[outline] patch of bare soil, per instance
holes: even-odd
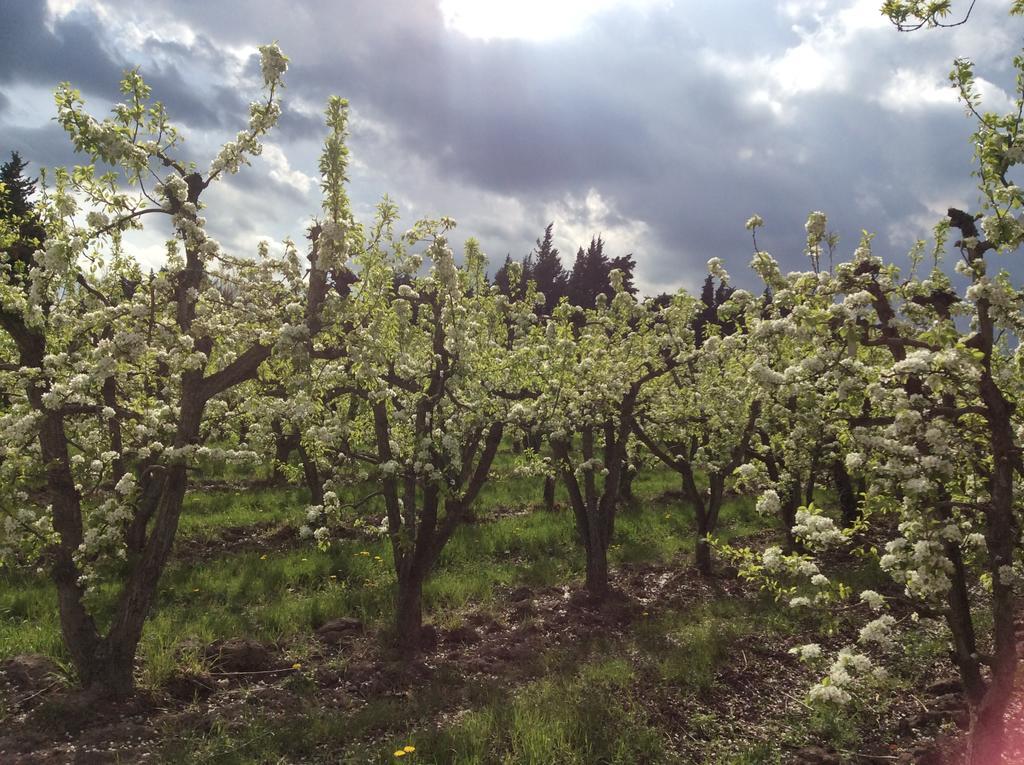
[[[1005,729],[1007,740],[1007,746],[1003,756],[1003,765],[1021,765],[1024,761],[1024,666],[1019,666],[1016,681],[1016,691],[1009,704],[1005,717]],[[941,756],[938,761],[943,765],[962,765],[965,760],[967,745],[964,734],[943,739],[937,742]],[[1018,656],[1024,656],[1024,616],[1016,623],[1016,632]],[[1022,613],[1022,604],[1018,603],[1018,614]],[[967,727],[961,724],[961,728]]]
[[[3,732],[0,736],[0,762],[11,765],[105,765],[109,763],[142,762],[149,758],[158,744],[157,732],[150,722],[160,711],[158,697],[142,692],[130,700],[117,703],[98,699],[89,693],[68,689],[61,684],[46,688],[40,695],[8,698],[6,702],[18,705],[14,713],[5,719]],[[1,688],[0,695],[6,695]]]
[[[263,553],[282,552],[298,547],[300,542],[297,530],[288,524],[258,523],[239,526],[225,527],[217,530],[214,534],[191,538],[181,537],[176,540],[173,556],[174,562],[196,563],[215,559],[242,552],[259,552]]]
[[[53,683],[53,670],[36,666],[30,685],[17,687],[6,668],[7,684],[0,684],[0,762],[19,764],[141,762],[151,757],[175,730],[244,729],[254,712],[286,718],[311,703],[344,712],[381,698],[412,698],[443,679],[445,702],[419,724],[445,724],[472,704],[469,686],[483,682],[509,687],[531,680],[544,670],[540,657],[551,650],[580,648],[597,639],[612,642],[629,639],[640,622],[718,598],[754,598],[757,594],[747,584],[729,577],[702,577],[687,565],[626,565],[613,573],[614,593],[599,604],[582,591],[567,586],[521,587],[508,591],[499,606],[466,614],[461,625],[452,629],[425,628],[423,652],[415,662],[390,659],[378,637],[354,619],[344,617],[327,622],[316,631],[314,647],[298,659],[287,646],[263,644],[242,638],[205,645],[184,645],[182,649],[205,657],[207,672],[178,674],[155,696],[144,695],[125,705],[105,706]],[[733,659],[718,666],[712,683],[700,693],[681,692],[663,679],[640,673],[634,692],[655,726],[669,734],[679,762],[704,762],[708,741],[728,736],[740,742],[777,735],[779,718],[788,713],[807,715],[802,697],[811,679],[809,670],[787,652],[793,645],[820,639],[810,633],[777,638],[755,635],[733,639],[729,647]],[[877,737],[858,752],[836,752],[812,745],[792,752],[792,762],[806,765],[865,762],[939,763],[933,737],[945,721],[965,722],[958,683],[945,680],[888,708],[877,726]],[[375,739],[393,732],[383,727],[366,733]],[[849,641],[850,636],[838,635],[832,648]],[[1024,700],[1016,699],[1015,714],[1021,715]]]
[[[214,534],[191,538],[181,537],[175,542],[174,559],[175,563],[195,563],[219,559],[229,555],[245,552],[256,552],[269,554],[286,552],[309,546],[309,541],[301,539],[295,526],[285,523],[258,523],[220,528]],[[347,539],[372,541],[378,539],[377,535],[364,529],[337,527],[331,531],[335,538],[341,540]]]

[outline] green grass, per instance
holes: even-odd
[[[185,640],[207,641],[241,635],[272,642],[299,640],[328,619],[346,614],[377,626],[386,624],[392,616],[394,577],[389,543],[383,538],[371,542],[341,541],[324,553],[311,545],[277,552],[230,552],[199,564],[173,563],[166,571],[139,650],[145,685],[160,685],[175,669],[175,648]],[[536,512],[462,526],[446,547],[424,591],[425,611],[436,618],[456,620],[459,609],[492,603],[497,588],[517,585],[542,586],[569,581],[580,575],[584,563],[570,511]],[[637,499],[621,509],[609,558],[612,565],[667,559],[681,551],[692,549],[692,516],[679,500],[657,500],[676,481],[670,471],[660,470],[641,474],[634,483]],[[188,551],[188,540],[215,536],[223,528],[300,522],[307,499],[303,490],[288,488],[238,492],[192,492],[187,499],[181,522],[179,549]],[[53,586],[33,572],[2,570],[0,574],[0,643],[12,654],[35,651],[67,662],[60,636]],[[505,501],[502,507],[529,506],[540,501],[540,482],[534,478],[510,478],[491,484],[491,499]],[[723,538],[751,532],[762,522],[747,499],[733,499],[724,507],[721,528]],[[96,596],[101,624],[116,593],[107,587]],[[366,489],[351,487],[353,497]]]
[[[284,715],[263,708],[255,695],[237,723],[214,722],[211,730],[182,726],[163,731],[165,762],[254,763],[311,762],[395,762],[392,751],[407,744],[418,748],[410,763],[654,763],[678,761],[660,727],[636,696],[637,688],[670,699],[702,700],[714,692],[722,666],[735,659],[735,642],[751,635],[780,638],[808,628],[807,617],[766,600],[722,598],[680,609],[661,609],[650,619],[637,622],[628,637],[614,642],[598,637],[573,646],[543,650],[522,668],[522,684],[513,692],[487,680],[440,675],[408,697],[371,697],[351,708],[323,707],[312,682],[296,675],[288,686],[295,702]],[[219,638],[243,636],[277,644],[286,657],[305,660],[315,628],[336,616],[355,616],[375,630],[386,629],[393,615],[394,577],[389,543],[384,537],[335,543],[326,552],[301,542],[287,542],[273,550],[225,549],[209,560],[188,560],[188,545],[219,538],[225,529],[301,524],[309,496],[299,488],[271,488],[248,491],[192,492],[186,500],[177,549],[186,556],[167,567],[139,652],[143,686],[158,687],[180,669],[203,669],[198,650],[181,652],[183,644],[201,646]],[[579,581],[585,564],[571,511],[541,512],[541,480],[510,476],[514,455],[501,453],[498,466],[506,477],[489,483],[478,505],[478,522],[461,527],[444,550],[423,594],[427,618],[445,627],[458,625],[466,611],[496,609],[503,588],[525,585],[535,587]],[[660,469],[644,472],[634,481],[635,501],[622,504],[609,557],[612,565],[664,561],[693,552],[693,513],[680,499],[664,496],[678,487],[676,474]],[[0,569],[0,642],[6,654],[41,652],[69,666],[60,638],[53,587],[36,573]],[[771,740],[736,743],[735,731],[711,709],[700,708],[686,729],[708,738],[709,761],[727,763],[784,763],[782,744],[812,738],[852,747],[865,715],[848,718],[824,715],[779,721],[786,729]],[[762,530],[773,521],[760,518],[748,498],[729,498],[724,505],[717,536],[726,541]],[[879,581],[875,568],[850,566],[844,578],[863,587]],[[116,594],[104,588],[97,597],[101,622]],[[343,501],[353,501],[369,492],[367,485],[343,488]],[[921,639],[919,666],[938,649]],[[370,502],[364,512],[380,510]],[[716,749],[715,740],[731,741]]]
[[[634,679],[634,668],[624,658],[614,658],[585,665],[576,675],[539,680],[524,687],[510,699],[504,699],[469,713],[452,726],[438,730],[425,730],[407,737],[417,749],[417,760],[422,763],[477,765],[496,763],[531,765],[581,765],[595,763],[625,765],[666,762],[666,746],[662,733],[647,723],[643,709],[630,696],[629,691]],[[385,763],[395,761],[386,746],[374,759],[372,749],[356,753],[348,760]],[[392,740],[395,747],[403,746],[405,738]]]
[[[624,654],[601,660],[592,657],[614,648],[601,642],[537,659],[545,664],[533,669],[544,677],[527,683],[514,691],[489,682],[469,682],[457,677],[437,677],[412,698],[376,698],[348,713],[323,708],[310,699],[288,716],[274,716],[256,709],[243,727],[216,727],[205,734],[191,729],[164,732],[176,737],[161,753],[163,762],[268,763],[306,759],[315,762],[348,763],[394,763],[394,751],[410,744],[417,750],[407,762],[434,763],[543,763],[552,765],[594,763],[622,764],[670,762],[663,734],[647,721],[644,709],[630,694],[638,674]],[[435,726],[432,719],[454,700],[464,711],[453,725]]]
[[[244,493],[225,491],[193,491],[186,497],[179,526],[179,539],[208,536],[223,528],[252,526],[258,524],[272,524],[293,523],[302,518],[303,510],[309,502],[309,494],[305,489],[269,487]]]
[[[702,694],[714,686],[716,675],[725,664],[735,661],[734,642],[743,636],[761,632],[767,616],[773,631],[785,634],[795,626],[790,610],[766,600],[719,600],[672,612],[635,625],[632,636],[615,642],[599,636],[569,647],[551,649],[536,658],[532,673],[537,678],[512,691],[491,686],[477,687],[473,703],[459,706],[463,710],[451,724],[434,725],[416,702],[433,694],[433,688],[410,700],[408,708],[374,709],[375,714],[390,721],[390,730],[383,724],[372,742],[358,741],[346,747],[334,739],[333,762],[358,763],[394,763],[393,751],[407,745],[416,746],[416,755],[407,762],[470,765],[499,764],[668,763],[681,761],[643,703],[645,695],[660,694],[668,706]],[[708,741],[709,762],[783,762],[779,740],[749,743],[748,753],[720,752]],[[692,726],[698,733],[702,725],[716,731],[721,723],[711,712],[696,716]],[[407,720],[410,714],[424,721]]]
[[[311,545],[264,553],[257,551],[230,552],[200,563],[172,562],[165,573],[139,651],[144,685],[157,686],[175,671],[177,646],[187,640],[203,642],[241,635],[272,642],[301,641],[323,622],[338,616],[354,616],[374,626],[385,626],[392,617],[394,577],[389,543],[384,537],[371,541],[340,541],[324,553]],[[447,545],[423,593],[427,617],[456,620],[459,609],[491,603],[499,586],[542,586],[569,581],[581,575],[584,563],[570,511],[536,512],[462,526]],[[187,499],[182,518],[178,548],[187,554],[189,540],[215,537],[222,528],[301,522],[307,500],[303,491],[294,489],[262,489],[244,492],[193,492]],[[12,653],[39,652],[67,663],[60,637],[53,587],[36,573],[0,570],[0,643]],[[687,538],[692,525],[679,501],[655,504],[654,497],[664,489],[664,477],[637,479],[638,500],[619,514],[611,563],[665,560],[693,543]],[[538,479],[510,478],[495,484],[492,496],[526,496],[527,505],[541,498]],[[117,594],[109,587],[100,590],[95,599],[101,625]]]

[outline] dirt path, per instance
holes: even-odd
[[[595,640],[626,646],[640,624],[722,598],[753,602],[758,595],[745,583],[732,578],[703,578],[681,560],[668,563],[623,566],[613,573],[616,594],[600,605],[592,602],[584,593],[569,586],[512,589],[497,606],[465,612],[459,628],[426,630],[426,646],[418,662],[396,662],[381,651],[379,639],[354,620],[336,620],[321,627],[313,648],[300,657],[301,668],[293,668],[295,647],[267,645],[239,638],[202,647],[213,669],[201,675],[180,674],[157,694],[144,694],[127,705],[100,708],[80,694],[45,685],[45,678],[8,692],[8,731],[0,736],[0,761],[21,764],[134,762],[154,758],[169,730],[243,727],[255,709],[264,714],[288,716],[308,703],[349,713],[382,698],[417,700],[442,678],[449,702],[432,708],[425,717],[397,716],[401,727],[370,728],[362,741],[375,741],[416,728],[446,724],[465,707],[466,691],[474,684],[488,683],[511,689],[537,678],[543,667],[538,658],[563,649],[578,649]],[[730,659],[718,666],[709,693],[688,696],[640,674],[634,690],[655,725],[667,733],[683,762],[700,762],[711,738],[772,736],[772,725],[781,715],[806,713],[802,699],[811,677],[807,669],[786,652],[790,646],[816,638],[812,633],[768,640],[758,635],[741,636],[730,644]],[[927,763],[935,751],[927,742],[930,731],[959,712],[955,704],[945,710],[933,709],[943,687],[890,710],[889,726],[861,752],[831,752],[811,746],[793,752],[793,762],[818,763],[897,761]],[[692,722],[703,714],[725,721],[723,726],[704,728]],[[294,681],[301,674],[312,685],[298,690]],[[905,733],[895,735],[902,720]],[[837,645],[849,636],[835,636]]]

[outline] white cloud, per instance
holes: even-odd
[[[957,97],[955,91],[950,87],[948,82],[938,78],[932,73],[900,68],[895,71],[886,85],[875,98],[882,107],[897,112],[911,111],[934,107],[957,106]]]
[[[46,0],[47,9],[51,24],[54,19],[60,19],[67,15],[76,9],[79,5],[84,4],[81,0]]]
[[[776,9],[781,16],[797,21],[790,29],[800,41],[775,53],[757,55],[745,60],[710,49],[703,50],[700,58],[706,67],[735,81],[738,91],[749,104],[767,109],[779,121],[790,121],[794,116],[790,104],[794,99],[816,93],[837,92],[853,92],[852,79],[860,54],[858,47],[868,35],[891,32],[880,14],[875,0],[859,0],[841,5],[823,0],[793,0]]]
[[[976,77],[975,83],[981,99],[981,111],[991,111],[1004,114],[1016,109],[1014,101],[1004,89],[982,77]]]
[[[936,74],[902,68],[895,71],[886,86],[874,99],[883,107],[899,113],[937,107],[959,107],[960,103],[957,92],[946,78],[940,78]],[[981,110],[1005,113],[1014,107],[1011,97],[1001,87],[982,77],[976,77],[975,84],[981,99]]]
[[[564,247],[563,251],[574,255],[576,247],[589,241],[593,235],[601,235],[610,255],[622,255],[630,253],[640,253],[649,248],[651,234],[649,225],[645,221],[626,218],[618,213],[613,200],[606,199],[597,189],[590,188],[584,197],[569,195],[545,207],[545,217],[555,223],[556,240]]]
[[[600,235],[605,244],[605,254],[611,257],[633,254],[637,261],[636,282],[641,294],[656,294],[671,286],[647,278],[646,258],[659,251],[650,225],[644,220],[626,217],[619,213],[615,201],[602,195],[597,189],[591,188],[583,197],[568,195],[545,206],[545,219],[554,222],[555,241],[562,253],[564,267],[571,269],[577,248],[588,243],[593,236]]]
[[[262,157],[270,167],[268,175],[272,179],[296,189],[306,195],[313,187],[316,182],[314,178],[290,166],[289,161],[283,150],[276,144],[265,142],[263,148]]]
[[[637,11],[645,11],[657,6],[671,6],[670,0],[550,0],[441,0],[440,7],[445,26],[471,38],[484,39],[523,39],[535,41],[548,41],[569,36],[579,31],[594,17],[611,10],[622,8]]]
[[[923,196],[918,200],[924,209],[906,215],[890,223],[886,228],[886,238],[889,246],[897,251],[909,252],[914,243],[921,239],[928,241],[930,246],[930,239],[936,224],[945,219],[947,211],[950,207],[966,210],[971,209],[972,205],[968,196],[955,189],[946,189],[944,194],[935,194],[931,196]]]
[[[816,35],[806,39],[800,44],[787,50],[779,57],[769,62],[767,73],[774,86],[772,90],[784,99],[803,93],[826,90],[843,90],[846,83],[844,63],[842,57],[832,55],[828,47],[820,44]]]

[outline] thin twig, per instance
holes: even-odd
[[[51,684],[32,694],[15,702],[16,705],[19,706],[45,693],[62,684],[62,680],[54,680]]]
[[[234,672],[222,671],[212,671],[208,674],[212,676],[242,676],[251,675],[278,674],[288,672],[299,672],[302,670],[292,667],[283,668],[274,670],[250,671],[238,671]]]
[[[872,760],[899,760],[899,755],[880,755],[866,754],[859,752],[855,752],[847,750],[837,749],[836,750],[839,754]]]

